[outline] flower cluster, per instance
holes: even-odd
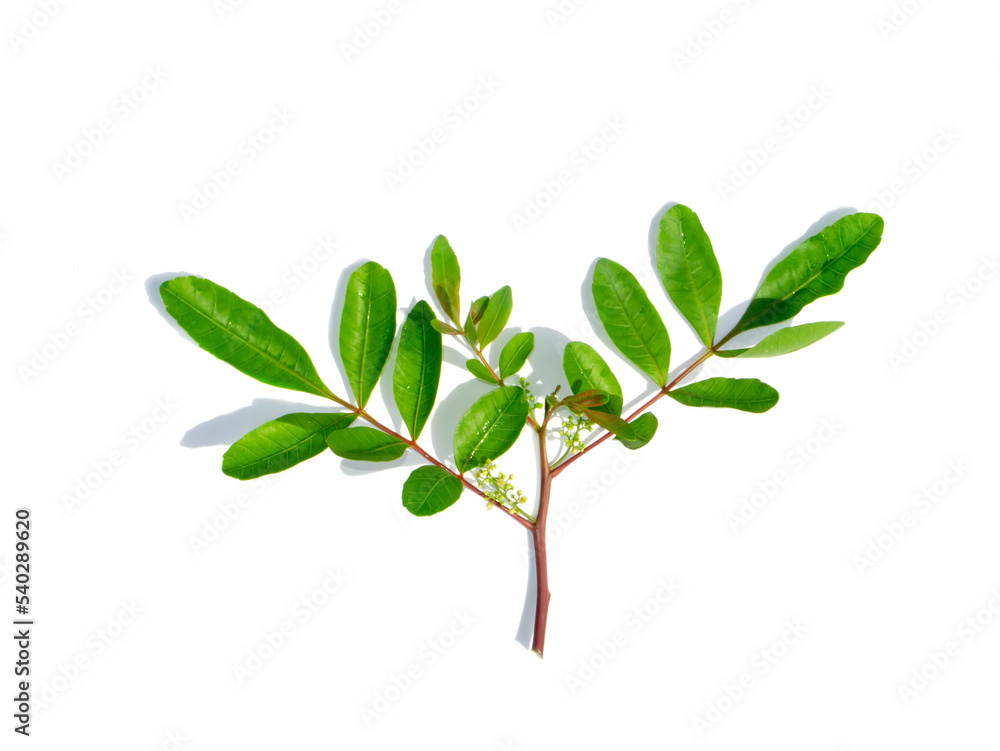
[[[557,432],[563,443],[567,455],[582,452],[586,445],[581,435],[587,434],[594,429],[594,423],[585,416],[571,413],[563,417]]]
[[[528,500],[522,491],[515,488],[513,484],[514,474],[509,475],[499,471],[496,465],[491,461],[487,460],[483,466],[474,470],[477,485],[484,493],[487,499],[487,509],[492,508],[496,503],[526,517],[531,518],[519,507]]]

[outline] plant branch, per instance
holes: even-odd
[[[717,344],[703,352],[691,365],[686,368],[675,378],[659,390],[655,395],[626,418],[625,422],[631,422],[656,403],[659,399],[668,394],[687,376],[716,353],[720,347],[736,334],[731,332]],[[551,471],[553,477],[558,476],[565,468],[596,447],[613,436],[612,432],[606,432],[596,440],[589,444],[580,452],[557,464]]]
[[[378,421],[363,409],[348,402],[327,391],[326,397],[365,420],[377,429],[405,443],[427,461],[459,479],[467,489],[487,500],[485,493],[468,480],[464,475],[453,470],[438,460],[423,448],[413,439],[405,437]],[[530,531],[535,527],[532,522],[504,506],[499,504],[494,504]]]
[[[547,408],[543,422],[537,429],[539,439],[540,475],[539,505],[535,523],[532,532],[536,572],[536,602],[534,626],[531,650],[543,658],[548,609],[551,596],[548,585],[546,539],[545,539],[547,515],[553,475],[549,468],[545,433],[548,421],[553,411]]]

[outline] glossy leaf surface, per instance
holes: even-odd
[[[710,240],[695,212],[683,205],[674,205],[661,219],[656,249],[657,269],[669,296],[681,313],[693,328],[706,347],[711,347],[714,341],[722,294],[722,274]]]
[[[778,402],[779,396],[775,389],[757,379],[736,379],[717,377],[698,382],[670,392],[669,396],[679,402],[688,406],[703,407],[730,408],[753,413],[762,413],[768,411]]]
[[[509,386],[492,390],[478,399],[459,421],[454,437],[454,456],[459,472],[464,473],[490,460],[496,459],[510,449],[519,436],[527,418],[529,408],[522,388]]]
[[[444,312],[457,324],[460,322],[461,309],[460,294],[461,272],[457,257],[445,236],[441,235],[436,238],[431,252],[432,272],[432,286]]]
[[[594,348],[584,342],[570,342],[565,348],[563,358],[563,370],[572,391],[576,394],[592,389],[596,389],[607,393],[609,398],[604,410],[620,416],[623,405],[623,392],[618,380],[605,361]]]
[[[717,351],[716,355],[722,357],[763,358],[784,355],[804,348],[820,340],[844,326],[844,322],[815,322],[781,329],[771,334],[750,348]]]
[[[646,413],[641,415],[630,423],[635,433],[635,438],[631,440],[627,440],[617,435],[615,440],[619,441],[627,448],[631,450],[636,450],[643,447],[648,444],[655,434],[658,426],[658,419],[651,413]]]
[[[666,386],[671,347],[668,333],[658,313],[634,275],[618,263],[602,257],[595,267],[592,289],[598,314],[609,337],[622,354],[650,377],[657,386]]]
[[[309,355],[295,339],[275,325],[261,309],[211,281],[192,276],[169,279],[159,287],[167,311],[200,347],[244,373],[268,385],[326,396],[329,391],[318,375]]]
[[[353,414],[333,413],[292,413],[268,422],[249,432],[233,444],[224,454],[222,468],[225,474],[240,480],[247,480],[283,471],[328,449],[326,437],[330,432],[346,428],[356,419]]]
[[[455,503],[461,496],[463,489],[461,480],[437,466],[424,466],[414,470],[404,484],[402,492],[402,501],[405,508],[414,516],[428,516],[441,512]]]
[[[521,332],[513,336],[502,349],[499,361],[499,371],[502,379],[519,371],[524,365],[534,346],[534,334],[529,332]]]
[[[375,262],[367,262],[352,273],[348,282],[340,328],[340,355],[352,390],[358,406],[365,406],[381,374],[389,355],[396,330],[396,289],[388,271]]]
[[[442,335],[431,325],[436,319],[430,305],[424,301],[420,301],[413,307],[402,326],[393,376],[393,393],[395,401],[411,438],[417,440],[433,408],[436,398],[440,379],[443,357]]]
[[[332,432],[327,435],[327,443],[335,454],[345,459],[357,461],[384,462],[394,461],[402,456],[408,447],[406,443],[377,429],[368,427],[354,427]]]
[[[480,344],[485,347],[495,340],[502,332],[508,321],[512,311],[512,292],[510,286],[504,286],[490,297],[480,320],[477,325]]]
[[[865,262],[881,241],[884,223],[881,217],[875,214],[856,213],[844,217],[800,244],[768,273],[734,330],[741,331],[788,320],[798,314],[804,306],[819,298],[842,290],[847,273]]]

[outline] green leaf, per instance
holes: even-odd
[[[636,436],[634,440],[626,440],[620,437],[616,437],[615,440],[620,441],[628,450],[637,450],[647,445],[654,435],[658,426],[657,418],[651,412],[641,415],[630,423],[634,431]]]
[[[453,327],[444,322],[434,318],[431,322],[431,326],[440,333],[454,336],[463,334],[461,330]]]
[[[674,205],[661,219],[656,249],[658,273],[671,299],[705,345],[710,348],[714,342],[722,292],[722,275],[711,242],[696,213],[686,206]]]
[[[843,326],[844,322],[817,322],[780,329],[750,348],[717,351],[717,355],[723,357],[735,357],[758,358],[773,357],[797,351],[810,345],[838,330]]]
[[[477,323],[481,317],[490,298],[484,296],[476,300],[471,306],[465,323],[464,330],[467,339],[472,347],[477,347],[479,343]]]
[[[437,320],[428,302],[419,301],[409,313],[402,327],[393,377],[393,392],[396,403],[411,438],[417,440],[433,408],[438,389],[442,365],[443,351],[442,336],[431,324]]]
[[[368,262],[352,273],[348,283],[340,329],[340,354],[352,389],[359,407],[364,407],[381,374],[389,355],[396,329],[396,293],[392,278],[388,271],[375,262]]]
[[[603,410],[620,416],[623,405],[623,396],[620,384],[608,365],[593,347],[582,342],[569,342],[564,350],[563,367],[567,380],[574,394],[593,389],[597,389],[608,394],[609,399]]]
[[[167,311],[200,347],[249,376],[268,385],[324,396],[330,393],[318,375],[308,354],[294,338],[273,324],[262,310],[226,289],[206,279],[189,276],[168,280],[159,287]]]
[[[470,373],[476,377],[476,378],[496,386],[497,382],[488,369],[484,366],[480,360],[476,359],[469,359],[466,364],[466,366]]]
[[[325,451],[328,446],[326,438],[330,432],[346,428],[356,419],[355,415],[340,413],[292,413],[265,423],[242,437],[227,450],[223,458],[222,470],[226,475],[241,480],[248,480],[283,471]]]
[[[638,437],[633,426],[622,418],[613,414],[596,410],[587,409],[583,412],[590,420],[606,430],[623,439],[629,441],[635,441]]]
[[[753,413],[762,413],[768,411],[778,402],[779,396],[775,389],[757,379],[734,379],[717,377],[698,382],[669,392],[669,396],[684,405],[698,407],[725,407]]]
[[[460,268],[457,258],[446,237],[439,235],[435,240],[431,253],[432,269],[432,285],[438,300],[444,311],[454,323],[459,324],[461,307],[460,300],[460,289],[461,275]]]
[[[661,387],[666,386],[670,356],[670,339],[661,318],[636,278],[621,265],[602,257],[595,267],[592,289],[598,314],[609,336],[621,353]]]
[[[462,417],[457,425],[454,437],[454,455],[459,472],[464,473],[502,455],[515,443],[525,424],[529,410],[524,391],[518,387],[509,386],[495,389],[480,397]]]
[[[463,483],[459,478],[437,466],[423,466],[414,470],[404,484],[402,494],[403,505],[414,516],[428,516],[441,512],[455,503],[463,493]]]
[[[478,332],[481,345],[485,347],[492,342],[501,334],[509,319],[512,309],[512,292],[510,286],[504,286],[490,297],[478,325]]]
[[[534,334],[529,332],[523,332],[514,335],[503,348],[499,360],[499,368],[501,379],[520,371],[534,347]]]
[[[408,444],[375,428],[365,427],[355,427],[329,433],[327,437],[327,443],[335,454],[345,459],[359,461],[384,462],[394,461],[404,455]]]
[[[884,226],[882,218],[874,214],[856,213],[844,217],[799,245],[786,257],[777,263],[765,278],[734,331],[740,331],[785,321],[797,315],[803,307],[818,298],[841,291],[848,272],[864,263],[880,242]]]

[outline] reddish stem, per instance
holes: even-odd
[[[540,487],[538,513],[532,530],[536,576],[536,604],[534,626],[532,641],[532,649],[539,657],[543,657],[549,603],[551,595],[548,587],[546,541],[545,537],[547,516],[551,486],[553,476],[548,463],[546,439],[547,416],[538,429],[539,437],[540,465]]]

